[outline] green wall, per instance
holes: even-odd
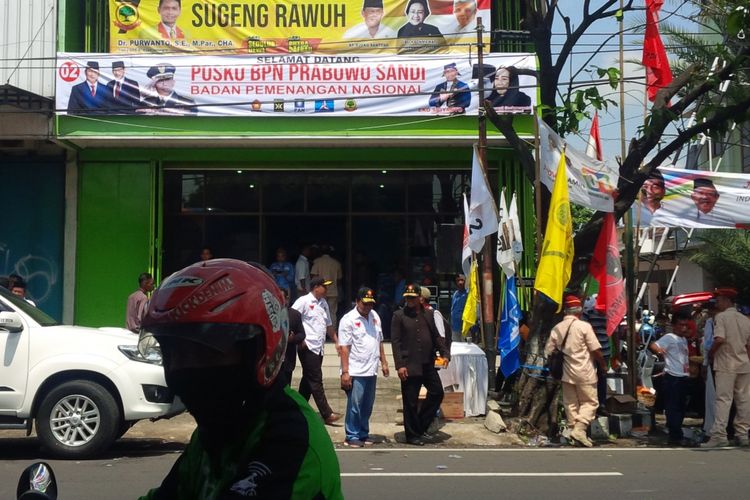
[[[80,165],[79,179],[78,220],[76,274],[75,323],[87,326],[125,326],[125,308],[128,295],[138,288],[137,278],[140,273],[151,270],[154,211],[153,191],[154,187],[154,170],[150,162],[134,163],[101,163],[85,162]]]

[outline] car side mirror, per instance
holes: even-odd
[[[26,468],[21,474],[17,488],[17,500],[23,500],[40,499],[57,500],[57,485],[54,473],[52,469],[47,463],[41,462],[37,462]]]
[[[0,329],[12,333],[17,333],[23,331],[24,327],[23,323],[20,316],[16,312],[4,311],[0,311]]]

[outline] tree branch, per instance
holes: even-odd
[[[533,183],[536,176],[535,160],[528,145],[518,136],[513,126],[513,115],[498,115],[490,102],[485,99],[484,107],[487,117],[494,126],[503,134],[520,161],[525,174],[529,180]]]

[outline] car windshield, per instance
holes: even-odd
[[[19,298],[3,287],[0,287],[0,295],[6,300],[11,303],[13,307],[21,310],[35,321],[42,326],[54,326],[59,325],[57,321],[36,307],[30,304],[23,299]]]

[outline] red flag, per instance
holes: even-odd
[[[589,268],[590,272],[599,283],[599,291],[595,307],[599,311],[604,311],[607,318],[607,334],[611,336],[626,313],[626,298],[614,217],[613,213],[606,213],[603,224]]]
[[[646,69],[646,79],[648,99],[653,102],[656,97],[656,93],[662,88],[667,86],[672,80],[672,75],[665,49],[661,39],[658,27],[659,17],[659,11],[663,4],[664,0],[646,0],[646,26],[642,57],[642,63]]]
[[[590,135],[586,151],[587,155],[600,161],[603,161],[602,148],[598,122],[598,113],[595,113],[591,126]]]

